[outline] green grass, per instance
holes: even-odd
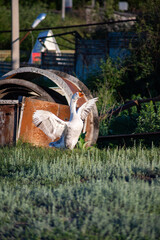
[[[160,239],[160,149],[155,147],[148,149],[140,147],[107,149],[101,150],[95,148],[88,150],[59,151],[58,150],[38,148],[21,144],[16,147],[6,147],[0,149],[0,239],[22,239],[37,240],[41,239],[60,240],[69,239],[109,240],[120,239],[143,239],[150,240]]]

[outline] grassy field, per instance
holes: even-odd
[[[0,149],[0,240],[9,239],[27,239],[31,240],[48,239],[52,240],[56,239],[60,240],[71,239],[103,240],[126,239],[143,239],[150,240],[160,239],[160,149],[155,147],[148,149],[141,147],[106,149],[100,150],[96,148],[85,150],[62,151],[50,149],[37,148],[26,145],[20,145],[16,147],[6,147]]]

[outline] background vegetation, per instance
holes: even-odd
[[[127,2],[129,3],[130,11],[137,10],[137,9],[141,9],[144,7],[144,3],[146,3],[146,1],[144,0],[128,0]],[[51,2],[50,0],[44,0],[43,2],[46,6],[49,9],[53,9],[60,10],[61,8],[62,1],[60,0],[55,0]],[[90,0],[72,0],[73,4],[73,8],[79,8],[87,6],[85,5],[90,5],[92,1]],[[108,4],[108,5],[116,7],[117,6],[119,1],[117,0],[96,0],[96,3],[100,5],[100,6],[104,6],[104,4]],[[37,5],[42,3],[42,1],[40,0],[19,0],[19,2],[22,6],[27,5],[32,6],[35,4]],[[1,6],[4,5],[7,7],[10,7],[11,5],[11,1],[9,0],[0,0],[0,4]]]
[[[137,20],[138,20],[133,30],[137,37],[137,42],[131,43],[129,49],[131,53],[123,59],[114,59],[109,58],[101,64],[101,71],[92,74],[92,75],[88,80],[88,87],[97,93],[94,94],[99,96],[98,107],[100,115],[103,115],[107,111],[125,103],[127,100],[135,100],[141,98],[152,98],[160,95],[160,37],[159,39],[160,31],[159,25],[160,19],[159,13],[160,9],[160,0],[156,0],[154,1],[147,1],[141,5],[139,5],[140,14],[138,14]],[[127,112],[121,113],[119,116],[110,118],[102,121],[100,127],[100,134],[112,134],[159,131],[160,130],[159,117],[158,113],[153,106],[153,103],[144,105],[139,113],[133,109],[131,109]]]

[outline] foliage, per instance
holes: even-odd
[[[136,40],[130,42],[128,51],[131,52],[122,60],[121,58],[121,63],[119,63],[119,59],[117,62],[110,61],[102,64],[102,70],[109,74],[107,75],[96,76],[95,82],[99,77],[103,85],[105,81],[107,76],[109,82],[107,91],[112,90],[115,100],[119,102],[121,100],[126,101],[127,99],[131,99],[132,95],[141,95],[141,97],[154,97],[160,94],[160,67],[159,69],[160,61],[160,39],[159,41],[160,29],[159,25],[160,19],[160,0],[154,0],[150,1],[146,1],[143,5],[143,0],[139,6],[141,6],[141,15],[137,16],[137,22],[134,27],[134,29],[129,30],[133,32]],[[110,71],[106,70],[107,67]]]
[[[45,27],[51,28],[49,27],[54,27],[70,25],[76,24],[84,23],[84,20],[74,14],[72,14],[72,19],[70,15],[66,15],[65,20],[64,22],[61,17],[61,13],[54,13],[51,11],[47,11],[47,15],[45,19],[40,23],[40,27],[42,28]],[[24,19],[21,21],[26,23],[26,25],[21,27],[22,28],[30,28],[30,25],[38,15],[39,13],[43,12],[47,9],[41,8],[38,9],[35,5],[35,9],[33,11],[34,15],[33,13],[32,19],[27,17],[26,12],[29,10],[27,5],[27,7],[23,7],[21,11],[21,19]],[[75,39],[73,35],[70,34],[66,36],[67,41],[61,37],[56,37],[56,40],[61,50],[65,49],[74,50],[75,48]],[[33,33],[28,36],[22,44],[21,49],[28,50],[32,48],[34,44],[39,33],[39,31],[34,31]],[[67,32],[67,30],[61,29],[52,29],[53,33],[56,34]],[[83,31],[79,30],[79,32],[83,37]],[[25,35],[22,32],[21,37]],[[76,30],[71,28],[70,31]],[[31,45],[32,43],[32,47]]]
[[[135,29],[137,38],[137,42],[130,44],[130,54],[122,64],[121,68],[117,67],[117,71],[122,68],[122,72],[117,74],[113,71],[115,78],[112,79],[112,71],[109,72],[108,78],[103,76],[99,78],[101,83],[97,82],[97,86],[99,83],[98,93],[101,97],[99,103],[99,113],[103,115],[107,111],[111,108],[115,108],[120,101],[124,103],[127,99],[131,100],[133,95],[139,95],[143,98],[153,97],[160,94],[160,78],[159,80],[160,72],[159,66],[160,64],[160,55],[159,32],[160,31],[159,24],[159,15],[160,1],[157,0],[153,1],[147,1],[141,6],[142,14],[138,17],[138,21]],[[107,120],[103,120],[100,125],[100,134],[106,135],[107,134],[121,134],[126,133],[159,131],[159,112],[155,113],[153,103],[148,104],[150,105],[144,105],[139,116],[137,114],[123,113],[117,117],[113,117]],[[104,85],[105,79],[109,79],[109,84]],[[106,67],[112,70],[109,63],[107,61]],[[112,101],[111,101],[106,97],[110,94]],[[105,63],[102,67],[105,69]],[[106,104],[102,103],[106,101]],[[118,82],[116,79],[117,75]]]
[[[58,0],[51,1],[49,0],[42,0],[44,1],[40,0],[21,0],[19,1],[22,6],[27,5],[30,7],[32,7],[35,3],[37,6],[43,2],[45,4],[48,9],[54,9],[61,10],[62,6],[62,1]],[[90,1],[88,0],[73,0],[73,7],[76,8],[81,7],[88,3]],[[10,0],[0,0],[0,6],[5,5],[10,8],[11,2]]]
[[[130,0],[126,1],[129,3],[129,8],[131,11],[136,9],[140,9],[144,8],[144,4],[146,3],[146,0]],[[51,1],[49,0],[43,0],[44,3],[46,4],[48,9],[55,9],[60,10],[61,8],[62,1],[58,0]],[[83,6],[83,7],[87,5],[91,5],[91,0],[72,0],[73,4],[73,7],[78,9],[78,8]],[[25,5],[29,5],[30,7],[34,4],[40,4],[42,1],[40,0],[21,0],[20,3],[20,4],[24,6]],[[119,1],[117,0],[112,1],[108,0],[98,0],[96,2],[102,7],[105,3],[105,2],[109,3],[111,2],[115,8]],[[0,6],[7,5],[5,6],[10,7],[11,3],[11,1],[9,0],[0,0]],[[110,8],[110,5],[107,6]]]
[[[112,117],[112,120],[109,121],[108,125],[108,134],[110,135],[123,134],[127,134],[134,133],[137,125],[136,118],[137,120],[137,114],[128,114],[127,110],[125,113],[121,113],[120,115],[116,117]]]
[[[102,74],[99,73],[94,82],[93,76],[92,79],[93,88],[97,90],[97,94],[99,98],[98,106],[99,114],[102,115],[106,112],[118,106],[127,100],[133,99],[133,95],[139,95],[143,98],[153,97],[160,94],[160,81],[159,77],[160,75],[159,68],[160,62],[159,26],[159,13],[160,1],[157,0],[153,1],[147,1],[141,6],[142,14],[138,19],[135,30],[136,30],[137,42],[130,44],[130,54],[118,67],[116,62],[110,60],[102,64]],[[144,105],[139,115],[137,113],[123,112],[118,116],[101,121],[100,126],[100,135],[133,133],[138,132],[146,132],[159,131],[160,127],[159,120],[159,106],[157,112],[154,111],[153,103]]]
[[[137,112],[137,111],[136,107],[132,107],[131,109],[122,111],[116,116],[112,115],[109,117],[104,118],[100,123],[100,136],[111,135],[128,134],[135,133],[137,126],[137,120],[139,115]]]
[[[117,10],[115,5],[115,1],[113,0],[106,0],[105,3],[105,15],[106,19],[109,19],[113,16],[114,10]]]
[[[107,62],[103,62],[101,66],[103,78],[104,78],[104,84],[105,82],[109,90],[113,91],[120,86],[123,86],[123,77],[125,70],[125,69],[122,65],[120,61],[118,63],[118,59],[115,63],[109,56],[106,61]],[[117,93],[112,93],[115,94]]]
[[[0,9],[0,30],[4,31],[10,29],[11,29],[11,13],[10,9],[7,9],[6,6],[1,6]],[[4,50],[5,49],[11,49],[11,33],[4,33],[0,34],[0,47],[3,46],[1,47],[5,46]],[[2,47],[1,49],[3,49]]]
[[[102,150],[94,149],[83,151],[77,150],[67,151],[37,148],[21,144],[16,147],[6,147],[0,149],[0,236],[1,240],[12,239],[85,239],[151,239],[159,239],[160,233],[159,227],[160,223],[159,215],[160,211],[159,185],[160,181],[160,149],[153,147],[149,149],[135,147],[126,149],[120,148]]]
[[[106,61],[107,62],[101,62],[101,71],[97,72],[90,76],[87,80],[87,85],[92,91],[94,95],[98,96],[98,100],[97,105],[99,113],[100,116],[104,114],[106,112],[106,108],[108,110],[112,108],[116,105],[118,106],[121,101],[123,100],[118,90],[119,87],[124,85],[123,78],[126,70],[119,59],[117,61],[113,61],[109,56]]]
[[[137,120],[137,125],[136,132],[153,132],[160,131],[160,105],[158,105],[156,106],[152,101],[148,103],[144,105],[143,105],[141,110],[140,115]]]
[[[76,145],[76,146],[77,149],[81,149],[82,150],[86,148],[87,142],[85,141],[86,133],[85,131],[85,133],[81,133],[81,134]]]
[[[130,109],[122,111],[116,116],[112,116],[103,120],[100,124],[100,135],[112,135],[123,134],[140,133],[153,132],[160,131],[160,104],[158,103],[153,103],[151,100],[149,103],[145,103],[141,104],[141,108],[139,112],[138,112],[136,107],[135,106]],[[155,144],[159,144],[159,139],[157,142],[157,138],[153,138],[148,141],[148,143],[154,141]]]
[[[107,62],[101,62],[101,71],[97,72],[92,75],[87,79],[87,83],[88,87],[92,90],[93,94],[94,95],[98,96],[97,108],[98,108],[99,115],[100,117],[106,113],[108,111],[117,107],[121,104],[123,100],[118,90],[118,88],[124,84],[123,79],[123,77],[125,73],[125,67],[122,66],[120,61],[118,61],[114,62],[109,56],[106,61]],[[100,135],[107,135],[113,133],[114,135],[112,125],[113,123],[115,118],[109,119],[111,118],[107,119],[105,119],[100,122]],[[116,125],[117,123],[117,118],[116,120]],[[121,128],[119,128],[119,132]]]
[[[47,5],[45,4],[46,3],[41,1],[37,4],[35,1],[31,6],[27,3],[23,5],[22,6],[20,2],[19,11],[19,15],[20,29],[30,29],[33,22],[39,14],[43,12],[47,13],[47,14],[46,18],[42,21],[38,27],[43,28],[47,28],[61,26],[71,25],[76,24],[83,24],[85,21],[85,19],[80,17],[75,14],[74,13],[70,15],[66,14],[65,21],[61,19],[61,12],[57,12],[50,10],[52,9],[47,9]],[[5,6],[0,7],[0,30],[11,30],[11,7],[10,9],[6,7],[8,6],[3,5]],[[28,36],[22,43],[20,47],[21,50],[30,51],[35,43],[37,36],[38,38],[39,31],[32,31]],[[75,40],[73,36],[71,34],[67,36],[68,41],[67,41],[59,37],[55,37],[59,45],[60,49],[74,49],[75,47],[75,43],[74,45]],[[0,35],[0,43],[1,41],[0,48],[3,49],[11,49],[11,33],[4,33]],[[66,32],[68,30],[58,29],[54,29],[53,32],[55,34]],[[24,38],[22,37],[27,33],[23,32],[20,32],[20,39]],[[83,36],[83,29],[78,29],[79,33]],[[70,29],[70,31],[71,31],[76,29]],[[71,42],[72,40],[73,44]]]
[[[117,116],[112,116],[108,118],[104,119],[100,122],[100,126],[99,131],[100,136],[112,135],[129,134],[140,133],[155,132],[159,132],[160,130],[160,106],[159,104],[155,104],[155,105],[152,102],[141,105],[141,109],[138,113],[136,107],[132,107],[131,109],[123,111]],[[99,143],[99,147],[110,146],[133,146],[135,142],[134,138],[126,139],[122,138],[118,140],[115,139],[111,140],[106,140],[102,142]],[[136,140],[136,144],[140,143],[144,146],[149,147],[153,144],[156,146],[160,146],[159,139],[159,137],[153,134],[143,139]]]
[[[142,15],[138,17],[138,21],[135,27],[136,27],[135,32],[138,38],[136,43],[132,44],[130,49],[131,53],[130,57],[128,59],[125,64],[127,69],[124,79],[125,84],[125,88],[120,89],[121,94],[125,99],[128,98],[134,94],[141,94],[142,97],[153,97],[160,94],[159,88],[160,90],[159,80],[160,72],[159,68],[160,60],[160,45],[159,36],[160,30],[159,26],[160,18],[159,14],[160,8],[160,0],[153,0],[151,1],[147,1],[144,5]]]

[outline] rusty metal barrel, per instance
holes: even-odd
[[[24,96],[32,100],[32,104],[36,104],[35,100],[43,101],[51,107],[51,103],[58,104],[62,109],[66,109],[64,111],[68,111],[66,106],[69,106],[71,98],[74,93],[78,91],[82,91],[85,96],[78,100],[77,107],[79,107],[89,99],[93,98],[90,92],[86,86],[77,78],[73,76],[66,73],[54,70],[47,70],[34,67],[24,67],[9,72],[2,77],[0,81],[0,99],[8,99],[17,100],[19,96]],[[86,132],[86,136],[85,140],[87,141],[89,145],[96,143],[98,136],[99,132],[98,117],[98,113],[96,103],[92,111],[85,122],[83,131]],[[65,120],[67,118],[63,116],[63,110],[59,117]],[[64,105],[64,108],[61,106]]]

